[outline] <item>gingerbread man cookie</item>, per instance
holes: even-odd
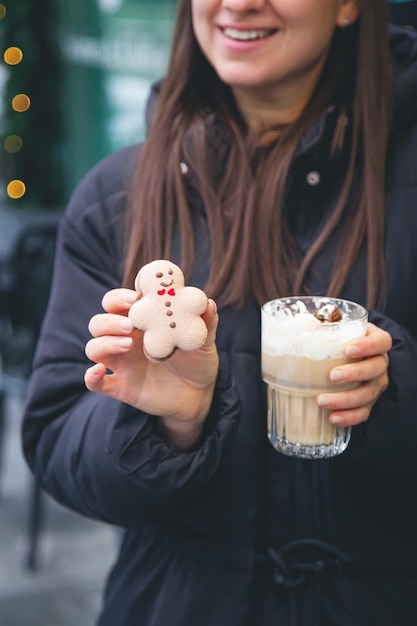
[[[208,300],[204,292],[197,288],[184,285],[184,277],[180,267],[167,260],[155,260],[142,267],[135,279],[135,288],[140,298],[131,307],[128,315],[134,326],[144,332],[143,344],[145,355],[152,361],[160,361],[169,358],[177,348],[186,351],[192,351],[202,347],[207,337],[207,326],[200,316],[206,311]]]

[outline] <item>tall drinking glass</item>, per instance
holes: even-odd
[[[345,451],[350,439],[350,428],[333,425],[329,422],[330,410],[318,407],[316,399],[319,394],[335,392],[353,387],[357,384],[336,384],[330,382],[329,374],[331,369],[352,361],[346,358],[344,351],[346,343],[365,334],[368,317],[366,309],[360,305],[346,300],[326,297],[313,296],[276,299],[266,303],[262,308],[262,376],[268,387],[268,436],[275,449],[289,456],[313,459],[332,457]]]

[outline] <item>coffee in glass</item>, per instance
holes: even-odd
[[[313,459],[332,457],[344,451],[350,440],[350,429],[329,423],[330,410],[317,406],[317,395],[352,388],[355,384],[335,384],[330,382],[329,374],[331,369],[352,361],[345,356],[344,349],[347,342],[365,334],[367,321],[367,310],[360,305],[346,300],[326,297],[313,296],[276,299],[265,304],[262,308],[262,376],[268,387],[268,435],[273,446],[279,451],[288,455]]]

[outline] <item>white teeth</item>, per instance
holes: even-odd
[[[241,41],[255,40],[256,39],[262,38],[270,34],[272,32],[269,30],[247,30],[245,31],[232,28],[225,28],[223,31],[225,35],[233,39]]]

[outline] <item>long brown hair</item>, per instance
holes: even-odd
[[[312,98],[298,119],[284,129],[279,139],[260,157],[235,104],[230,88],[220,80],[200,50],[193,31],[190,0],[180,0],[168,69],[162,84],[157,106],[133,182],[127,217],[128,244],[125,271],[125,285],[131,287],[136,273],[142,264],[156,258],[170,258],[174,223],[178,223],[181,239],[181,264],[186,275],[190,272],[194,257],[193,233],[185,183],[179,164],[184,161],[192,167],[194,181],[205,207],[210,236],[211,270],[205,291],[223,302],[240,304],[251,292],[261,304],[270,298],[307,291],[307,275],[312,263],[343,219],[344,227],[337,260],[331,275],[327,293],[338,296],[349,277],[361,247],[367,243],[367,306],[372,307],[379,303],[384,283],[384,244],[385,160],[390,122],[391,69],[385,0],[365,0],[359,20],[347,29],[336,29],[327,61]],[[340,115],[333,141],[333,152],[340,150],[344,142],[346,110],[352,114],[349,162],[336,206],[326,225],[306,254],[302,256],[289,227],[284,204],[284,195],[291,162],[300,140],[316,117],[334,102],[340,106]],[[220,173],[216,169],[207,135],[213,116],[221,125],[222,133],[227,139],[227,154]]]

